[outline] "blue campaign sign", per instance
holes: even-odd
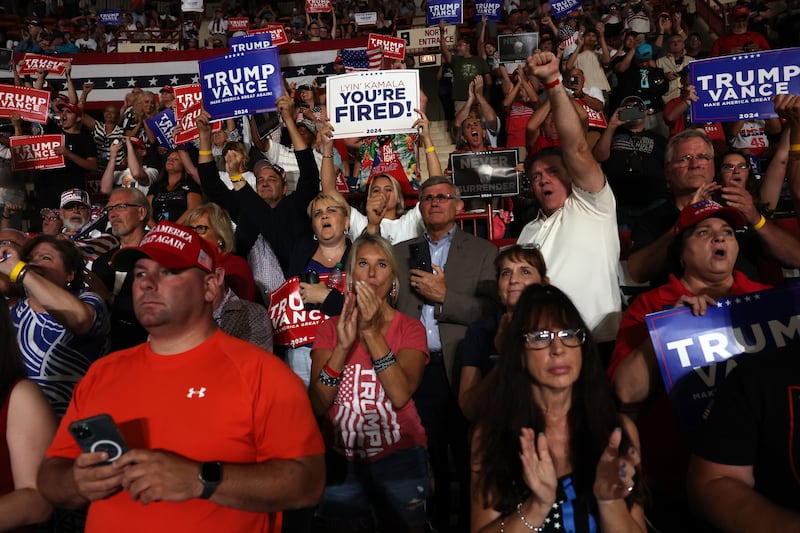
[[[695,87],[699,100],[692,103],[691,110],[692,122],[721,122],[751,119],[763,119],[776,117],[771,99],[778,94],[800,94],[800,47],[777,50],[764,51],[698,60],[690,63],[690,81]]]
[[[436,26],[441,19],[447,23],[458,24],[463,24],[463,0],[429,0],[427,3],[427,26]]]
[[[258,32],[260,33],[246,34],[239,36],[231,37],[228,42],[231,53],[245,52],[264,49],[272,46],[271,34],[268,32]]]
[[[485,16],[488,21],[500,22],[502,19],[502,2],[499,0],[477,0],[475,4],[474,20],[480,20]]]
[[[173,131],[177,123],[174,116],[174,111],[170,108],[168,108],[149,119],[147,119],[147,123],[160,145],[170,149],[175,147],[173,135]]]
[[[716,388],[735,365],[737,358],[771,351],[789,344],[800,343],[800,283],[726,299],[718,299],[716,307],[710,307],[704,316],[693,316],[689,307],[675,308],[647,315],[646,320],[665,387],[670,396],[678,420],[686,427],[691,427],[699,421],[714,395]]]
[[[559,19],[564,17],[570,13],[579,9],[582,5],[582,0],[556,0],[551,2],[551,9],[555,18]]]
[[[276,110],[276,101],[283,93],[283,88],[277,46],[253,51],[232,53],[199,61],[200,83],[204,107],[215,120]]]
[[[98,13],[99,19],[99,23],[102,25],[121,25],[121,10],[105,10]]]

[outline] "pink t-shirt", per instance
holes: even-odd
[[[375,461],[395,451],[427,445],[426,436],[413,400],[409,400],[403,407],[396,409],[386,395],[374,370],[371,357],[357,341],[347,355],[336,396],[327,413],[328,423],[332,428],[334,440],[333,447],[349,460]],[[396,311],[386,335],[386,342],[395,354],[407,348],[428,353],[425,330],[420,321],[409,317]],[[337,316],[326,321],[318,328],[313,348],[331,350],[335,347]]]

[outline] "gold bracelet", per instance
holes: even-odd
[[[762,214],[760,218],[760,219],[753,227],[754,230],[757,231],[761,230],[766,224],[767,223],[767,219]]]
[[[22,261],[18,261],[18,262],[9,274],[9,278],[12,283],[16,283],[21,273],[26,269],[27,263]]]
[[[428,153],[432,153],[436,150],[434,145],[431,146],[426,148],[426,152]]]
[[[202,156],[208,156],[212,155],[212,151],[210,150],[199,150],[199,155]]]

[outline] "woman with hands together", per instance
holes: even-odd
[[[630,419],[616,413],[612,395],[590,332],[574,305],[563,292],[552,286],[530,285],[524,290],[508,328],[501,357],[494,370],[480,384],[483,400],[477,408],[472,444],[471,531],[536,532],[573,531],[646,532],[639,473],[638,434]],[[520,460],[508,459],[516,453]]]
[[[426,438],[412,396],[420,384],[428,356],[425,330],[420,322],[394,310],[390,304],[397,291],[397,263],[391,245],[378,235],[365,234],[353,243],[347,266],[347,279],[350,286],[341,315],[330,319],[319,327],[312,351],[312,378],[309,389],[312,406],[317,416],[324,416],[324,432],[328,446],[328,463],[327,485],[317,512],[326,530],[347,531],[376,519],[382,531],[423,531],[427,518],[425,507],[430,485],[426,451]]]

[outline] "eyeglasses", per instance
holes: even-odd
[[[556,335],[566,347],[577,347],[583,344],[586,338],[585,332],[581,329],[564,329],[557,332],[546,330],[540,330],[524,333],[522,336],[526,347],[533,349],[543,349],[549,347]]]
[[[673,160],[673,164],[677,166],[688,166],[692,161],[696,160],[703,163],[708,163],[713,160],[713,156],[710,154],[698,154],[696,155],[688,154]]]
[[[18,248],[22,246],[22,244],[15,242],[17,241],[9,240],[0,240],[0,247],[6,247],[11,246],[16,247]]]
[[[436,203],[443,203],[447,201],[454,200],[455,196],[451,194],[445,194],[429,195],[431,194],[420,197],[420,202],[425,204],[432,203],[436,200]]]
[[[75,203],[77,204],[72,204],[66,205],[61,208],[67,211],[72,211],[79,210],[77,211],[90,210],[89,206],[87,206],[83,204],[79,204]]]
[[[143,206],[137,204],[121,203],[110,206],[106,206],[105,211],[106,214],[109,214],[113,212],[119,212],[124,209],[131,208],[138,208]]]
[[[201,236],[206,234],[209,229],[209,226],[205,225],[198,225],[196,226],[188,226],[192,229],[197,232]]]
[[[746,163],[733,164],[731,163],[724,163],[721,165],[721,169],[727,171],[733,171],[734,169],[738,169],[743,171],[750,170],[750,164]]]

